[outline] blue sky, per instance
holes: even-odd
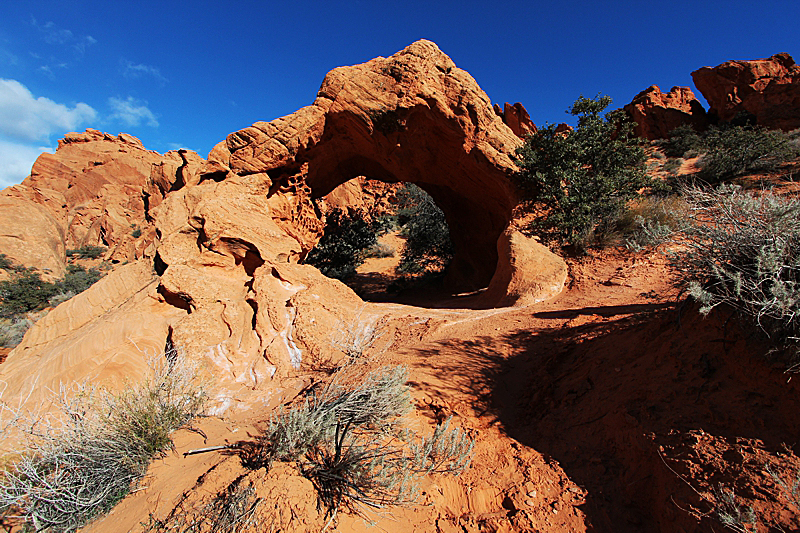
[[[140,138],[147,148],[161,152],[185,146],[204,155],[229,133],[261,120],[272,120],[311,103],[325,74],[334,67],[364,62],[374,57],[391,55],[419,38],[429,38],[476,79],[494,102],[523,102],[536,123],[569,121],[565,109],[580,95],[609,94],[619,108],[652,83],[666,90],[677,84],[693,87],[690,72],[704,66],[713,66],[730,59],[756,59],[787,51],[800,62],[799,2],[795,0],[660,2],[626,1],[584,2],[569,0],[543,2],[401,1],[306,2],[302,1],[150,2],[5,0],[0,7],[0,188],[23,180],[39,152],[53,150],[62,134],[90,127],[116,134],[125,131]]]

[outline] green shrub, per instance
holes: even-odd
[[[0,254],[0,269],[5,270],[12,270],[13,268],[13,262],[5,255],[7,254]]]
[[[401,260],[397,268],[398,273],[414,273],[428,271],[441,271],[446,268],[453,256],[453,247],[446,219],[442,210],[436,205],[431,196],[419,187],[408,182],[398,193],[398,221],[402,226],[401,233],[406,239]]]
[[[63,295],[69,294],[74,295],[84,291],[101,278],[101,274],[95,269],[88,270],[76,265],[68,265],[65,277],[54,282],[48,282],[41,279],[41,275],[33,270],[21,269],[13,274],[11,279],[0,282],[0,317],[17,317],[29,312],[40,310],[49,305],[56,305],[64,300]]]
[[[107,247],[86,245],[76,249],[70,249],[66,251],[66,257],[76,257],[80,259],[95,259],[99,257],[107,251]]]
[[[115,394],[102,391],[80,390],[72,398],[62,391],[61,404],[62,417],[60,427],[41,426],[41,421],[35,421],[26,429],[30,436],[28,448],[0,480],[0,509],[18,507],[37,531],[73,531],[99,515],[108,511],[127,494],[145,474],[151,460],[171,446],[170,434],[201,412],[206,396],[202,388],[197,383],[192,368],[184,363],[182,358],[169,354],[153,367],[153,376],[142,384]]]
[[[46,306],[48,300],[60,291],[56,284],[42,280],[40,273],[26,270],[14,275],[11,279],[0,282],[0,317],[10,317],[19,316],[25,313],[41,309]]]
[[[778,343],[785,343],[797,338],[800,330],[800,199],[782,197],[769,193],[754,195],[732,185],[723,185],[717,189],[707,190],[696,187],[689,188],[683,193],[689,207],[688,214],[689,223],[682,232],[681,245],[673,256],[673,263],[681,284],[701,306],[701,312],[705,314],[721,304],[728,305],[749,317]]]
[[[138,227],[137,227],[131,232],[131,236],[134,238],[139,238],[142,234],[142,230]]]
[[[366,251],[377,244],[376,231],[372,224],[365,219],[362,213],[355,211],[348,213],[335,209],[326,215],[326,224],[323,236],[314,248],[309,253],[305,259],[305,263],[315,266],[326,276],[343,280],[353,275],[357,267],[362,264],[365,258]]]
[[[698,162],[700,169],[698,177],[708,184],[716,184],[748,173],[773,171],[781,164],[794,159],[800,156],[800,150],[794,145],[790,136],[780,131],[771,131],[760,127],[727,125],[719,128],[712,127],[705,135],[703,140],[705,153]]]
[[[646,157],[640,139],[633,135],[632,124],[624,112],[617,110],[601,116],[602,111],[611,103],[610,97],[585,98],[581,96],[570,109],[570,113],[578,117],[578,127],[571,133],[558,133],[555,125],[548,125],[526,139],[525,144],[517,150],[517,163],[520,170],[515,176],[516,183],[524,193],[529,206],[540,205],[547,211],[527,228],[527,232],[537,234],[546,242],[568,243],[581,251],[591,244],[594,236],[605,232],[624,211],[629,200],[636,197],[641,189],[651,183],[646,176],[645,167]]]
[[[666,155],[672,158],[681,158],[690,157],[686,154],[691,151],[701,151],[705,149],[705,143],[702,136],[690,125],[682,125],[669,132],[669,137],[659,143]]]
[[[80,266],[79,265],[67,265],[67,271],[64,278],[55,283],[56,287],[63,293],[70,292],[74,294],[78,294],[82,292],[98,281],[103,276],[100,272],[93,268],[87,270]]]

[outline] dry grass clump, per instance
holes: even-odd
[[[170,354],[152,366],[152,376],[142,383],[117,393],[79,387],[74,395],[63,388],[59,397],[60,420],[40,419],[24,424],[18,418],[15,425],[30,436],[27,447],[0,479],[0,509],[19,509],[23,519],[37,530],[73,531],[110,509],[130,492],[145,474],[151,460],[172,446],[170,434],[200,413],[206,398],[203,388],[197,384],[193,368],[174,354]]]
[[[142,523],[144,533],[239,533],[245,531],[255,523],[255,512],[262,500],[256,496],[255,488],[251,484],[247,484],[239,480],[214,496],[210,502],[197,508],[184,509],[179,505],[163,520],[156,519],[151,513],[148,523]]]
[[[267,467],[274,461],[296,461],[305,477],[311,480],[317,490],[320,504],[326,508],[327,515],[333,517],[342,507],[357,513],[361,506],[377,508],[408,503],[415,499],[420,476],[431,473],[460,472],[468,466],[474,442],[458,429],[450,429],[449,421],[437,427],[432,436],[426,438],[402,428],[403,416],[411,410],[409,389],[406,383],[406,370],[402,367],[384,367],[355,380],[344,377],[352,367],[344,367],[330,383],[318,391],[312,391],[303,404],[285,411],[272,419],[268,428],[257,442],[244,451],[245,464],[254,468]]]

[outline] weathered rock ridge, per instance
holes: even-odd
[[[116,270],[86,292],[60,306],[34,326],[0,369],[0,380],[9,383],[4,400],[40,400],[60,382],[84,379],[113,383],[143,375],[147,359],[174,345],[198,362],[211,381],[218,413],[232,406],[273,405],[301,383],[303,372],[333,358],[330,333],[358,316],[360,320],[378,320],[385,312],[379,303],[366,306],[346,285],[322,276],[316,268],[298,263],[319,239],[325,222],[318,202],[339,185],[361,175],[391,183],[409,180],[428,191],[446,213],[457,252],[449,275],[454,288],[485,288],[481,305],[490,306],[532,302],[554,296],[562,287],[567,272],[562,261],[508,227],[516,194],[507,177],[514,168],[512,156],[522,142],[494,112],[487,96],[472,78],[429,41],[419,41],[388,58],[378,58],[361,65],[334,69],[327,75],[313,104],[292,114],[234,132],[212,150],[207,161],[190,152],[171,152],[162,157],[123,136],[113,138],[95,131],[67,136],[54,156],[42,156],[25,184],[5,192],[44,207],[52,203],[53,228],[74,234],[57,242],[92,243],[95,234],[111,247],[110,254],[120,253],[132,241],[122,235],[138,222],[149,240],[135,241],[132,263]],[[69,214],[80,205],[90,206],[95,216],[76,226]],[[124,168],[119,184],[94,168]],[[63,199],[79,191],[85,203]],[[130,204],[109,202],[109,198],[126,198]]]
[[[505,103],[502,110],[498,104],[494,104],[493,108],[495,112],[514,133],[514,134],[523,139],[529,135],[537,132],[537,128],[531,119],[526,109],[520,102],[513,104]]]
[[[87,245],[108,247],[107,260],[128,261],[153,255],[155,234],[150,211],[173,189],[190,179],[189,175],[205,161],[193,152],[184,151],[172,152],[162,155],[145,149],[139,140],[129,134],[111,135],[90,129],[83,133],[70,133],[61,140],[55,154],[42,154],[34,164],[30,175],[21,184],[0,190],[0,251],[19,264],[49,272],[55,277],[63,276],[65,269],[65,250]]]
[[[697,132],[707,129],[708,123],[705,110],[689,87],[674,87],[667,93],[663,93],[658,86],[654,85],[640,93],[628,104],[623,108],[636,124],[634,131],[637,136],[650,140],[667,138],[670,131],[679,126],[687,124],[692,126]]]
[[[742,112],[749,113],[755,117],[757,124],[770,128],[788,131],[800,127],[800,68],[788,53],[779,53],[768,58],[749,61],[729,61],[715,67],[704,67],[692,73],[693,81],[710,105],[709,114],[716,116],[721,122],[729,122]]]

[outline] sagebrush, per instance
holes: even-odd
[[[48,418],[31,420],[17,415],[15,425],[28,436],[28,446],[0,479],[0,509],[18,508],[26,520],[38,531],[73,531],[110,509],[130,492],[145,474],[151,460],[172,446],[170,434],[201,412],[206,398],[203,388],[197,382],[192,366],[175,354],[169,354],[153,363],[151,376],[142,383],[116,393],[80,387],[75,390],[62,390],[59,396],[60,417],[55,423]]]
[[[268,466],[273,461],[297,461],[304,476],[311,480],[317,490],[320,504],[324,506],[328,515],[333,516],[342,508],[360,513],[360,506],[378,508],[412,502],[416,496],[419,476],[434,472],[459,472],[468,466],[474,442],[462,430],[449,428],[449,421],[437,427],[431,437],[423,438],[403,427],[403,416],[411,410],[409,389],[406,383],[406,370],[400,367],[378,369],[345,386],[338,375],[320,390],[311,392],[303,404],[287,410],[272,419],[267,430],[245,455],[246,464],[255,467]]]
[[[701,312],[706,313],[724,303],[749,317],[777,342],[784,343],[794,341],[800,332],[798,316],[800,309],[800,199],[780,196],[770,192],[754,194],[734,185],[723,185],[716,189],[686,188],[683,195],[688,205],[687,216],[689,222],[682,231],[679,246],[673,254],[673,263],[681,285],[701,304]]]

